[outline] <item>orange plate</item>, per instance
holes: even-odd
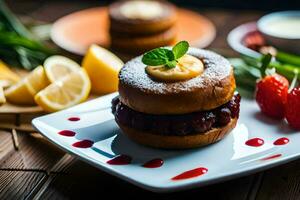
[[[60,19],[54,23],[51,32],[51,38],[57,45],[66,50],[75,54],[84,55],[87,49],[90,45],[95,43],[105,47],[109,47],[108,20],[107,7],[97,7],[76,12],[66,16]],[[178,28],[178,40],[187,40],[193,46],[201,48],[208,46],[214,39],[216,31],[214,25],[207,18],[192,11],[184,9],[179,9],[179,16],[177,24]]]

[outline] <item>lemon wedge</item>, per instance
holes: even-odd
[[[91,88],[91,84],[88,75],[84,69],[80,69],[75,72],[73,72],[54,82],[47,87],[43,90],[36,94],[35,99],[36,103],[44,109],[45,111],[52,112],[58,111],[72,106],[82,102],[88,98]]]
[[[5,96],[7,100],[8,101],[14,104],[27,105],[34,105],[35,103],[34,99],[34,95],[49,85],[49,82],[44,70],[45,69],[41,66],[40,66],[35,69],[32,72],[22,79],[17,83],[11,86],[4,91]]]
[[[0,87],[4,87],[4,88],[12,85],[20,80],[20,77],[9,68],[5,63],[0,60]]]
[[[0,89],[0,105],[4,104],[6,101],[4,94],[3,88],[1,86]]]
[[[118,57],[111,52],[101,47],[96,45],[92,45],[89,49],[83,60],[82,65],[87,72],[91,80],[92,86],[92,92],[99,94],[109,93],[117,91],[118,87],[118,75],[119,71],[124,64]]]
[[[44,63],[44,66],[46,74],[51,83],[52,83],[60,79],[73,72],[75,72],[81,68],[76,62],[68,58],[63,56],[56,55],[47,58]]]

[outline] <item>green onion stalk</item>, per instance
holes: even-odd
[[[0,0],[0,59],[9,64],[13,66],[20,67],[31,70],[43,63],[46,58],[54,53],[54,51],[46,46],[42,41],[37,40],[35,36],[30,32],[8,8],[3,0]]]

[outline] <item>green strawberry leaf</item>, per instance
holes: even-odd
[[[261,76],[262,78],[266,76],[266,71],[269,66],[270,63],[272,59],[272,56],[269,52],[268,54],[264,55],[263,56],[261,59],[261,64],[260,68]]]

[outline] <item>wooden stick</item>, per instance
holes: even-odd
[[[12,138],[15,150],[17,150],[18,152],[19,148],[19,143],[17,133],[15,129],[12,129],[12,133],[11,131],[12,135]]]

